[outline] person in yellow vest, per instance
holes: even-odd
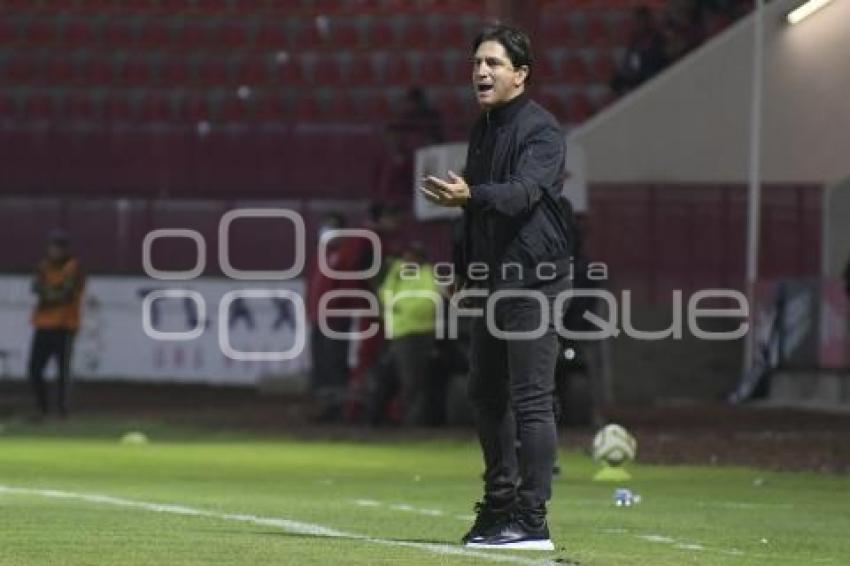
[[[38,299],[32,317],[34,330],[29,362],[29,378],[34,390],[37,404],[42,416],[49,415],[50,407],[47,384],[44,379],[44,369],[51,359],[55,359],[57,364],[57,409],[60,416],[65,417],[68,413],[68,392],[70,384],[70,366],[74,337],[80,325],[81,315],[81,302],[85,281],[79,262],[70,252],[68,234],[57,229],[48,236],[46,257],[38,264],[31,289]]]
[[[378,290],[378,296],[382,309],[387,342],[381,358],[371,372],[370,385],[369,419],[372,424],[379,424],[384,420],[389,403],[398,395],[401,417],[404,423],[414,425],[427,425],[433,422],[433,384],[430,369],[435,337],[435,328],[441,297],[431,264],[427,262],[424,247],[418,243],[411,243],[404,251],[401,257],[390,262],[383,281]]]

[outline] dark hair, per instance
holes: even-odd
[[[477,35],[473,42],[472,49],[473,55],[484,41],[495,41],[502,45],[515,68],[527,66],[529,71],[526,83],[530,81],[534,60],[531,47],[531,42],[527,34],[515,27],[503,24],[496,24],[485,28]]]

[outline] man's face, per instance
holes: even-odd
[[[524,83],[528,73],[528,68],[524,66],[518,68],[514,67],[505,49],[498,41],[489,40],[481,43],[474,54],[472,80],[478,103],[485,110],[504,104],[524,91]]]

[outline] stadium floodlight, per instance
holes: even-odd
[[[788,23],[792,25],[797,24],[801,22],[808,17],[834,0],[808,0],[786,15]]]

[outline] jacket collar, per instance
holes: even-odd
[[[510,122],[524,106],[528,103],[529,99],[527,92],[523,92],[506,103],[485,112],[485,121],[489,124],[493,124],[497,126],[501,126]]]

